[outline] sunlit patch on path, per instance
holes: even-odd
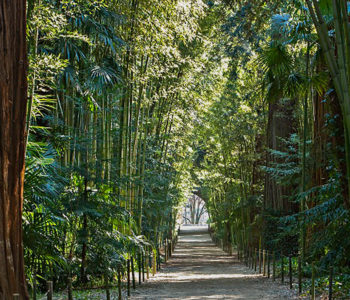
[[[206,226],[186,226],[181,229],[181,235],[176,249],[173,256],[169,261],[166,267],[159,273],[136,291],[132,295],[131,299],[267,299],[298,299],[295,295],[285,287],[252,272],[238,261],[235,257],[231,257],[221,250],[212,243]]]

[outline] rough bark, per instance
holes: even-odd
[[[13,293],[19,293],[22,299],[29,299],[26,287],[23,256],[22,233],[22,218],[25,151],[25,130],[27,95],[26,14],[26,0],[15,0],[7,1],[1,0],[0,5],[0,299],[12,299]]]

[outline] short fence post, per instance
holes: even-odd
[[[111,300],[109,287],[107,284],[106,289],[106,300]]]
[[[161,270],[161,260],[160,249],[158,246],[157,253],[157,259],[158,265],[157,263],[158,266],[157,270]]]
[[[73,300],[72,289],[72,278],[70,277],[68,277],[68,300]]]
[[[157,271],[161,268],[159,268],[160,261],[159,248],[157,244],[156,253],[156,269]]]
[[[259,275],[262,271],[262,264],[261,253],[261,249],[259,245]]]
[[[334,272],[333,266],[330,267],[329,282],[329,295],[328,299],[331,300],[333,299],[333,270]]]
[[[139,285],[143,284],[142,283],[142,273],[141,275],[142,271],[141,260],[142,254],[143,253],[139,252],[138,259],[138,269]]]
[[[147,279],[149,279],[150,275],[149,277],[150,273],[149,275],[150,260],[150,255],[147,251],[146,256],[146,269]]]
[[[293,257],[289,256],[289,273],[290,289],[294,288],[293,287],[292,274],[292,258]]]
[[[248,249],[248,267],[251,268],[252,264],[252,250],[250,246]]]
[[[110,298],[109,282],[109,279],[107,273],[104,277],[105,285],[106,299],[109,300],[110,300],[111,296]],[[118,271],[119,273],[119,270]]]
[[[144,283],[145,279],[145,257],[142,251],[141,256],[141,262],[142,276],[142,280]]]
[[[47,300],[52,300],[53,298],[53,282],[51,281],[47,281]]]
[[[33,292],[32,297],[33,295],[33,300],[37,300],[37,294],[36,296],[37,290],[37,279],[36,272],[34,272],[33,281]]]
[[[263,276],[267,275],[266,274],[266,252],[267,251],[263,250]]]
[[[118,300],[122,300],[122,288],[121,284],[122,286],[121,279],[121,271],[119,267],[118,270],[117,278],[118,282]]]
[[[131,263],[132,279],[133,288],[135,291],[136,287],[135,274],[134,262],[134,259],[132,255],[131,257]]]
[[[14,294],[13,295],[13,300],[20,300],[20,294],[16,293]]]
[[[250,250],[249,246],[247,246],[246,251],[246,265],[249,269],[250,265]]]
[[[130,259],[128,259],[127,262],[127,295],[130,296]]]
[[[167,261],[167,257],[168,259],[167,254],[168,254],[167,251],[167,239],[165,239],[164,244],[164,250],[165,254],[164,252],[165,256],[164,254],[165,258],[165,264]]]
[[[267,275],[269,279],[270,277],[270,254],[268,250],[267,252]]]
[[[156,267],[157,261],[156,254],[155,256],[154,251],[152,251],[152,275],[155,276],[156,272]]]
[[[282,254],[281,257],[281,282],[284,283],[284,258]]]
[[[272,254],[273,256],[273,281],[275,281],[276,275],[276,264],[275,257],[275,253],[274,250]]]
[[[302,292],[302,262],[300,254],[299,253],[298,260],[298,291],[300,295]]]
[[[315,266],[313,261],[312,264],[312,275],[311,290],[311,300],[315,300]]]
[[[258,253],[257,252],[257,248],[255,248],[254,259],[254,271],[257,271],[257,259]]]

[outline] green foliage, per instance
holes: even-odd
[[[24,243],[28,277],[33,282],[35,273],[42,283],[49,278],[56,281],[55,286],[64,288],[67,277],[72,276],[75,285],[98,284],[112,280],[117,271],[130,256],[142,251],[154,251],[165,239],[174,236],[183,204],[194,191],[205,201],[212,229],[227,244],[234,244],[241,250],[251,247],[264,247],[286,255],[298,253],[305,237],[305,264],[317,260],[324,269],[334,264],[340,268],[349,262],[350,243],[344,237],[350,233],[348,208],[346,207],[343,118],[330,76],[307,10],[303,1],[224,1],[135,1],[76,0],[72,1],[34,0],[28,4],[29,86],[28,126],[29,130],[26,164],[24,216]],[[329,1],[319,1],[320,7],[330,28],[333,26]]]

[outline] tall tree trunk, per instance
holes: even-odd
[[[269,103],[269,107],[267,131],[267,147],[274,150],[283,151],[285,150],[285,145],[278,139],[282,138],[286,139],[290,137],[290,135],[296,132],[296,127],[295,120],[293,113],[296,104],[296,100],[290,100],[286,103],[281,103],[281,99],[274,103]],[[270,174],[266,173],[265,184],[265,191],[264,208],[287,213],[288,212],[296,212],[297,208],[295,204],[288,201],[287,196],[290,195],[292,188],[283,186],[277,183],[273,177]],[[268,166],[273,166],[273,163],[278,162],[272,153],[267,153],[266,164]]]
[[[23,188],[25,164],[25,133],[27,98],[27,64],[26,31],[26,0],[13,0],[11,1],[0,1],[0,299],[12,299],[13,293],[20,293],[22,299],[29,299],[26,287],[24,268],[22,234]]]

